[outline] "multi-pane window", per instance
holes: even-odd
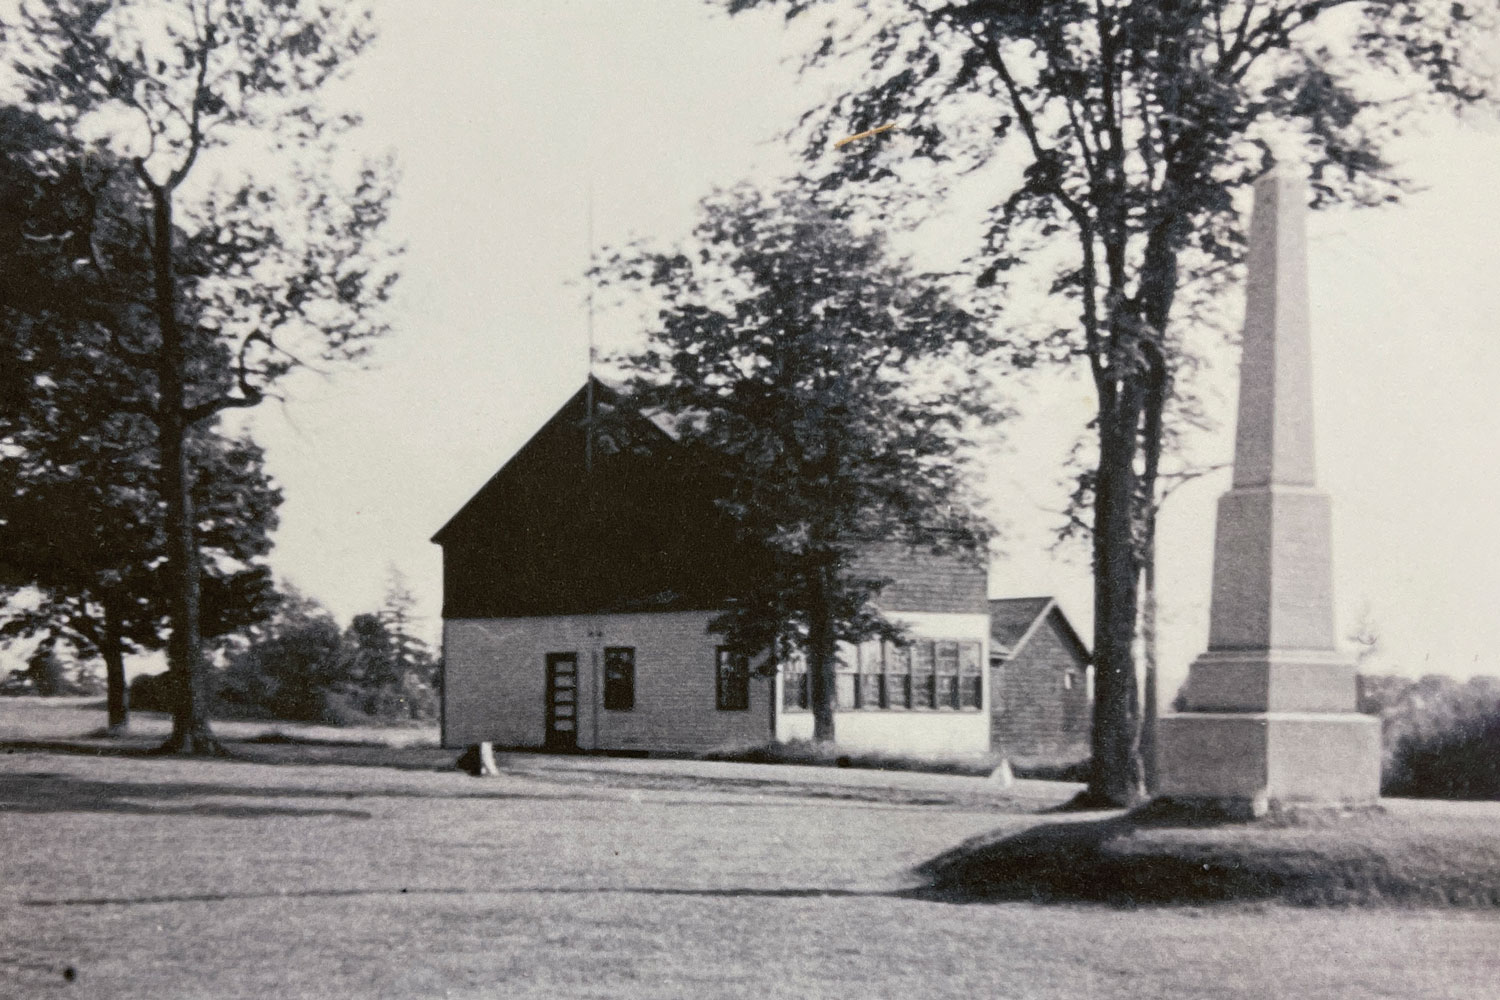
[[[977,709],[982,707],[983,699],[981,653],[979,643],[959,643],[959,707]]]
[[[718,647],[716,653],[716,699],[717,709],[726,711],[749,710],[749,683],[750,675],[748,658],[741,654],[737,654],[724,647]]]
[[[872,641],[855,646],[840,645],[835,670],[836,707],[840,709],[916,709],[975,710],[984,706],[982,644],[976,641],[915,639],[905,644]],[[810,707],[807,667],[801,658],[783,665],[783,707],[790,709]]]
[[[882,653],[882,643],[877,640],[864,642],[858,648],[859,668],[857,698],[859,707],[872,709],[886,707],[884,699],[884,667]]]
[[[840,644],[836,662],[836,706],[840,709],[851,709],[857,706],[856,691],[858,673],[857,652],[856,648]]]
[[[631,710],[634,705],[635,669],[635,649],[626,647],[609,647],[604,650],[604,709],[609,710]]]
[[[886,708],[910,709],[912,684],[911,669],[911,646],[887,643],[883,644],[886,669],[885,682],[887,699]]]
[[[917,641],[911,645],[911,707],[916,708],[935,708],[934,695],[934,644],[930,641]]]
[[[942,708],[958,708],[958,685],[959,643],[952,641],[936,642],[936,691],[935,706]]]
[[[790,709],[806,709],[810,707],[807,667],[804,659],[799,656],[793,656],[783,666],[783,707]]]

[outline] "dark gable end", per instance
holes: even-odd
[[[727,522],[689,475],[681,448],[658,424],[621,406],[619,393],[595,379],[592,461],[586,460],[589,419],[587,386],[574,395],[432,539],[444,548],[444,618],[482,618],[720,607],[731,574],[745,570],[747,559],[735,549]]]

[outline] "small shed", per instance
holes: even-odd
[[[991,748],[1014,758],[1045,758],[1057,760],[1081,760],[1088,757],[1092,709],[1091,654],[1053,597],[1043,596],[990,600]]]

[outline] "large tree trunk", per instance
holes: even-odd
[[[809,702],[814,721],[813,739],[818,742],[833,742],[835,738],[836,674],[836,646],[828,597],[827,568],[820,567],[814,572],[811,580],[807,658],[808,664]]]
[[[1137,701],[1132,647],[1136,628],[1138,572],[1134,545],[1132,508],[1136,498],[1136,477],[1133,465],[1136,442],[1136,419],[1121,419],[1119,410],[1108,420],[1101,419],[1099,468],[1097,473],[1093,531],[1094,555],[1095,611],[1094,643],[1095,691],[1091,776],[1085,798],[1097,805],[1132,806],[1143,799],[1137,727],[1133,709]],[[1139,413],[1138,407],[1129,405],[1132,390],[1127,386],[1120,411]]]
[[[159,488],[163,499],[167,557],[166,580],[171,631],[167,651],[176,702],[171,736],[161,747],[162,752],[189,754],[223,754],[223,750],[209,726],[209,695],[202,656],[199,611],[199,566],[191,493],[193,475],[185,444],[188,429],[185,414],[185,348],[175,312],[175,288],[172,258],[171,190],[150,183],[153,206],[152,249],[156,311],[161,335],[157,372],[158,386],[157,420],[161,463]]]
[[[112,735],[122,735],[129,730],[129,693],[125,675],[123,645],[119,617],[113,602],[106,600],[104,604],[104,627],[99,650],[106,666],[107,708],[107,732]]]
[[[1139,737],[1139,750],[1142,762],[1145,792],[1154,796],[1158,787],[1157,754],[1158,687],[1157,612],[1155,572],[1154,515],[1151,514],[1143,556],[1143,578],[1141,598],[1141,632],[1145,687]]]

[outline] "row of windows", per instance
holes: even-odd
[[[981,646],[979,642],[956,640],[918,640],[906,645],[871,641],[841,652],[836,668],[836,706],[841,709],[979,709],[983,702]],[[748,658],[718,646],[715,665],[716,708],[722,711],[748,711],[751,673]],[[604,651],[603,708],[613,711],[631,711],[635,704],[635,649],[631,647],[607,647]],[[810,700],[806,663],[800,659],[787,664],[784,674],[784,707],[807,710]]]
[[[635,702],[635,649],[628,647],[607,647],[604,651],[604,680],[603,705],[606,710],[625,711],[633,709]],[[718,710],[729,711],[749,710],[749,660],[720,646],[716,651],[716,706]]]
[[[979,642],[956,640],[917,640],[906,645],[872,641],[841,651],[836,668],[836,704],[839,709],[980,709],[983,703],[982,648]],[[799,661],[787,664],[784,677],[783,703],[786,708],[807,709],[811,703],[806,663]]]

